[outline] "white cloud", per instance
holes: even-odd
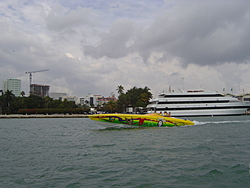
[[[69,10],[62,6],[59,5],[58,4],[48,16],[46,20],[47,20],[47,24],[48,28],[54,30],[58,30],[58,31],[72,27],[77,27],[81,26],[92,25],[93,24],[92,17],[92,10],[88,8],[77,7],[75,10]]]
[[[203,87],[207,89],[220,91],[224,88],[244,88],[245,92],[250,92],[249,73],[250,67],[249,56],[250,42],[250,9],[249,2],[244,0],[236,1],[232,0],[212,1],[161,1],[121,1],[117,0],[103,1],[53,1],[43,0],[39,1],[12,0],[0,2],[0,77],[2,81],[12,77],[22,78],[22,89],[28,94],[28,76],[24,72],[34,70],[50,69],[50,71],[34,74],[34,82],[51,85],[51,92],[66,92],[71,95],[83,96],[89,93],[107,95],[116,90],[117,86],[122,84],[126,89],[149,86],[154,94],[162,90],[167,91],[169,86],[175,89],[184,87],[185,89]]]

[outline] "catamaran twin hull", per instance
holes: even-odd
[[[143,115],[131,114],[95,114],[93,115],[89,115],[88,117],[92,120],[97,121],[106,127],[122,126],[127,127],[171,127],[176,126],[191,125],[195,125],[192,121],[184,119],[179,119],[171,117],[166,117],[156,114],[147,114]]]

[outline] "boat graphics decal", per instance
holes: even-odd
[[[187,125],[193,125],[194,123],[188,120],[179,119],[170,117],[165,117],[158,115],[143,115],[115,114],[98,114],[94,115],[89,115],[89,118],[96,121],[111,123],[122,124],[134,126],[145,127],[153,127],[157,126],[162,127],[169,127]]]

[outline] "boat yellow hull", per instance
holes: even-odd
[[[96,114],[92,115],[88,115],[88,117],[92,120],[97,121],[101,123],[115,124],[117,124],[138,127],[171,127],[176,126],[191,125],[195,125],[192,121],[184,119],[180,119],[172,117],[167,117],[156,114],[143,114],[145,115],[137,114]]]

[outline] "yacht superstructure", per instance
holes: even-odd
[[[250,102],[243,102],[236,98],[231,96],[225,96],[217,92],[207,91],[203,89],[196,89],[194,90],[189,90],[185,92],[184,91],[176,93],[177,92],[165,93],[160,93],[157,98],[151,100],[147,108],[149,113],[154,112],[158,113],[162,113],[166,112],[171,114],[171,116],[207,116],[240,115],[245,114],[246,110],[250,107]]]

